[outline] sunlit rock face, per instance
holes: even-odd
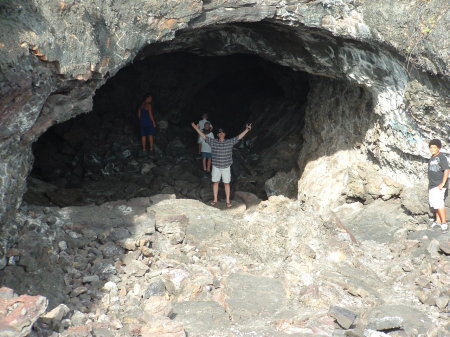
[[[33,163],[31,145],[51,126],[91,110],[94,92],[126,65],[154,55],[180,51],[203,55],[255,54],[271,62],[324,78],[310,82],[305,119],[304,140],[308,146],[302,146],[298,159],[300,171],[299,197],[311,206],[325,210],[341,202],[342,189],[333,185],[338,177],[345,180],[345,169],[357,162],[369,160],[378,165],[381,172],[406,185],[422,176],[424,159],[427,155],[427,142],[430,137],[439,137],[448,145],[450,132],[449,69],[449,51],[446,40],[449,16],[447,1],[376,1],[239,1],[234,2],[189,0],[181,1],[97,1],[53,2],[37,0],[31,1],[7,1],[0,3],[0,213],[2,248],[12,241],[17,229],[14,225],[14,215],[25,190],[25,182]],[[323,189],[332,185],[330,193],[324,196]],[[319,186],[313,184],[319,177],[322,181]]]

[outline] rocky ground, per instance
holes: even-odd
[[[299,202],[282,196],[273,196],[263,202],[249,192],[235,192],[234,208],[226,209],[222,203],[217,209],[194,199],[176,199],[174,194],[161,194],[95,205],[63,207],[23,206],[18,216],[23,228],[17,246],[9,250],[8,266],[0,272],[0,336],[96,336],[165,336],[294,336],[450,336],[450,234],[428,229],[423,189],[403,189],[399,196],[385,201],[380,198],[366,203],[350,202],[335,210],[330,218],[318,217]]]

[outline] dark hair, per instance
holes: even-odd
[[[440,149],[442,148],[442,144],[440,140],[438,139],[432,139],[429,143],[429,147],[433,145],[435,145]]]

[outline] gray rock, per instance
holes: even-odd
[[[0,270],[4,269],[5,268],[7,264],[7,260],[6,256],[2,256],[4,257],[0,257]]]
[[[55,225],[57,221],[57,218],[54,216],[48,216],[46,220],[47,224],[51,225]]]
[[[368,321],[367,328],[370,329],[380,331],[396,329],[402,329],[403,327],[403,318],[397,316],[391,317],[387,316],[385,317],[377,318],[373,318]]]
[[[0,290],[0,298],[4,300],[9,300],[14,298],[15,296],[13,289],[5,287],[1,287]]]
[[[90,270],[90,273],[94,275],[98,275],[101,279],[105,279],[107,277],[116,273],[116,269],[113,264],[113,263],[106,261],[101,261],[103,262],[98,262],[93,265]]]
[[[31,256],[27,255],[24,256],[20,257],[18,265],[24,266],[27,272],[31,272],[35,271],[39,269],[39,265],[37,260]]]
[[[131,251],[133,252],[129,252],[126,254],[121,256],[120,258],[122,262],[126,265],[133,263],[131,262],[137,260],[138,260],[139,256],[140,258],[141,252],[139,251]]]
[[[427,214],[429,210],[428,197],[428,190],[426,184],[420,183],[422,184],[415,184],[410,187],[405,187],[400,195],[401,201],[404,208],[414,215]]]
[[[280,281],[272,278],[236,273],[229,276],[225,282],[225,292],[227,297],[226,302],[229,308],[230,315],[233,321],[243,321],[262,317],[266,318],[274,316],[277,312],[283,308],[286,300],[286,296],[285,291]]]
[[[392,321],[387,320],[387,325],[397,325],[398,318],[403,319],[402,328],[406,333],[410,335],[414,333],[425,334],[432,328],[433,324],[424,313],[410,306],[404,305],[389,305],[388,304],[375,307],[367,313],[367,321],[378,321],[381,325],[383,322],[382,318],[389,317],[396,317],[396,320]]]
[[[401,228],[404,223],[408,222],[408,217],[403,213],[400,202],[394,201],[389,201],[385,202],[380,200],[376,200],[369,205],[360,210],[355,213],[347,214],[340,218],[342,222],[350,231],[354,235],[358,241],[367,240],[371,240],[379,242],[389,242],[395,239],[393,236],[396,231]],[[383,208],[383,212],[379,211]]]
[[[107,328],[101,327],[93,327],[92,331],[95,337],[113,337],[115,336],[114,332]]]
[[[110,234],[109,235],[109,239],[113,241],[123,240],[124,239],[129,238],[131,234],[130,233],[126,228],[114,228]]]
[[[268,197],[275,195],[282,195],[289,198],[296,198],[298,191],[298,185],[299,175],[297,170],[293,169],[288,172],[277,172],[275,176],[269,179],[265,183],[265,190]]]
[[[88,276],[84,276],[82,280],[83,283],[96,283],[100,281],[100,279],[98,275],[86,275]]]
[[[158,278],[154,280],[151,280],[143,294],[143,297],[147,299],[148,298],[152,296],[161,296],[165,294],[166,289],[164,281],[160,278]]]
[[[71,293],[71,296],[74,297],[80,296],[82,294],[86,293],[88,290],[88,288],[84,286],[78,286],[80,287],[76,287]]]
[[[249,192],[239,191],[234,192],[235,198],[239,198],[240,199],[245,203],[246,207],[247,210],[253,209],[259,205],[259,204],[262,200],[255,195],[255,194]],[[296,197],[297,192],[296,190],[295,195]]]
[[[87,315],[77,310],[76,309],[70,319],[71,320],[71,324],[72,326],[76,326],[83,325],[86,321],[88,319]]]
[[[229,318],[224,308],[220,306],[217,302],[207,301],[186,301],[188,302],[173,303],[173,320],[182,324],[189,336],[201,336],[214,335],[213,332],[219,332],[230,327],[231,323]]]
[[[125,265],[124,270],[126,274],[140,277],[144,275],[149,269],[149,267],[143,263],[139,261],[133,260],[131,260],[129,264]]]
[[[440,310],[444,310],[447,306],[450,300],[450,297],[448,296],[441,296],[437,298],[435,302],[436,302],[436,305]]]
[[[48,265],[44,264],[31,274],[27,274],[22,267],[16,266],[7,266],[0,274],[0,284],[7,287],[13,288],[17,293],[21,294],[28,293],[32,295],[37,294],[44,295],[48,300],[48,309],[52,309],[59,304],[67,301],[64,282],[64,271],[57,265]]]
[[[177,198],[175,194],[155,194],[150,197],[150,200],[152,204],[156,204],[164,200],[168,200],[175,199]]]
[[[107,242],[107,243],[101,246],[100,249],[103,254],[104,257],[107,258],[117,258],[121,256],[122,253],[123,255],[123,251],[121,247],[119,247],[112,242]]]
[[[67,248],[67,243],[64,241],[60,241],[58,244],[58,246],[61,251],[65,251],[68,247]]]
[[[402,185],[394,181],[393,179],[378,172],[374,166],[369,164],[360,164],[355,167],[349,168],[348,175],[347,189],[346,193],[349,198],[361,199],[367,202],[380,198],[384,200],[388,200],[394,196],[398,196],[402,190]]]
[[[443,239],[439,240],[439,247],[440,251],[441,251],[447,255],[450,255],[450,240],[441,240]]]
[[[329,315],[336,319],[336,320],[341,327],[345,329],[349,329],[351,327],[357,316],[355,313],[347,309],[337,306],[331,306],[328,312]]]

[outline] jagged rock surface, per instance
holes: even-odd
[[[403,335],[448,335],[450,267],[448,235],[429,230],[423,178],[428,138],[439,137],[448,145],[450,129],[448,22],[450,18],[449,1],[276,1],[272,0],[250,1],[87,1],[8,0],[0,2],[0,280],[20,294],[46,295],[51,309],[34,324],[31,336],[232,336],[250,334],[262,336],[330,336],[345,333],[368,336]],[[20,206],[33,161],[32,144],[50,127],[92,110],[94,93],[125,66],[171,52],[187,52],[202,56],[241,54],[255,54],[271,62],[310,74],[307,79],[309,91],[304,104],[280,102],[280,128],[297,125],[281,146],[291,149],[269,164],[279,169],[285,161],[298,162],[298,202],[275,196],[244,212],[245,206],[236,202],[233,209],[220,211],[193,200],[178,200],[168,196],[148,197],[155,190],[133,195],[127,190],[115,192],[144,198],[113,202],[112,194],[97,200],[100,205],[75,206],[72,191],[60,192],[56,186],[35,181],[37,188],[67,208]],[[24,310],[14,303],[19,298],[7,289],[1,300],[2,311],[18,314],[15,327],[2,321],[3,333],[25,335],[48,304],[42,297]],[[279,71],[281,86],[294,97],[299,87],[289,74]],[[166,105],[171,120],[178,121],[187,97]],[[267,120],[275,101],[266,107],[256,104],[252,117],[257,123]],[[332,305],[351,311],[357,318],[352,322],[329,312]],[[183,189],[186,196],[193,188],[184,184],[165,187],[168,194]],[[181,152],[181,141],[174,141],[166,150],[176,156]],[[143,176],[156,168],[137,164]],[[209,194],[206,187],[195,195],[205,200]],[[100,167],[107,173],[115,172],[114,164]],[[135,92],[140,96],[148,89],[145,85]],[[274,147],[261,163],[268,163]],[[252,303],[266,310],[255,312]],[[244,202],[256,199],[243,195]]]
[[[303,209],[300,203],[281,196],[274,196],[248,210],[236,204],[233,208],[221,210],[190,199],[176,199],[170,195],[157,195],[151,198],[139,198],[96,206],[68,207],[63,208],[29,207],[20,210],[21,221],[27,222],[25,240],[38,231],[41,235],[29,244],[36,251],[45,247],[47,255],[36,256],[36,266],[49,272],[55,269],[64,269],[64,278],[47,280],[51,288],[36,283],[34,288],[21,288],[20,292],[44,293],[51,304],[46,313],[42,310],[28,323],[32,337],[51,336],[166,336],[229,337],[242,335],[287,337],[292,336],[384,335],[391,336],[438,336],[448,334],[449,286],[450,282],[449,235],[434,231],[413,217],[392,227],[391,239],[383,241],[375,238],[386,236],[386,225],[370,212],[365,215],[373,225],[374,238],[360,235],[356,227],[340,228],[332,220],[322,219]],[[30,284],[36,277],[33,271],[16,272],[28,252],[16,248],[8,252],[13,263],[5,268],[10,275],[20,276],[21,284]],[[0,283],[17,289],[18,281],[0,274]],[[0,303],[18,299],[10,289],[8,300],[3,294]],[[46,221],[50,215],[57,220],[51,227]],[[350,237],[352,231],[358,240],[355,244]],[[9,330],[1,325],[0,334]],[[40,306],[48,302],[41,297]]]
[[[340,100],[330,106],[335,118],[344,122],[331,125],[336,129],[328,138],[330,115],[310,98],[306,120],[308,140],[324,138],[324,146],[312,154],[306,145],[300,153],[301,164],[306,173],[299,185],[299,194],[307,192],[304,188],[311,185],[311,179],[321,172],[325,155],[329,156],[329,162],[346,161],[349,166],[368,157],[379,164],[383,171],[403,184],[421,177],[428,138],[438,136],[446,140],[449,134],[448,67],[449,53],[445,40],[449,15],[448,1],[402,1],[395,5],[390,1],[253,1],[235,2],[187,0],[174,2],[142,1],[132,3],[110,1],[82,1],[54,3],[42,0],[29,1],[2,1],[0,6],[1,36],[0,40],[1,154],[0,220],[2,224],[3,247],[7,246],[17,232],[13,218],[25,189],[25,179],[32,166],[31,144],[50,126],[91,110],[94,91],[127,64],[151,55],[182,50],[204,55],[228,55],[236,52],[257,54],[273,62],[313,74],[346,81],[347,91],[361,92],[362,102],[366,102],[366,109],[359,103],[354,115],[349,115],[349,107]],[[328,170],[330,184],[346,169],[342,164]],[[340,191],[336,188],[323,204],[335,206]],[[316,96],[328,80],[311,84]],[[345,144],[351,130],[356,132]],[[321,198],[320,193],[313,190],[311,194]],[[323,120],[320,124],[313,125],[313,120]],[[6,262],[3,248],[2,266]]]

